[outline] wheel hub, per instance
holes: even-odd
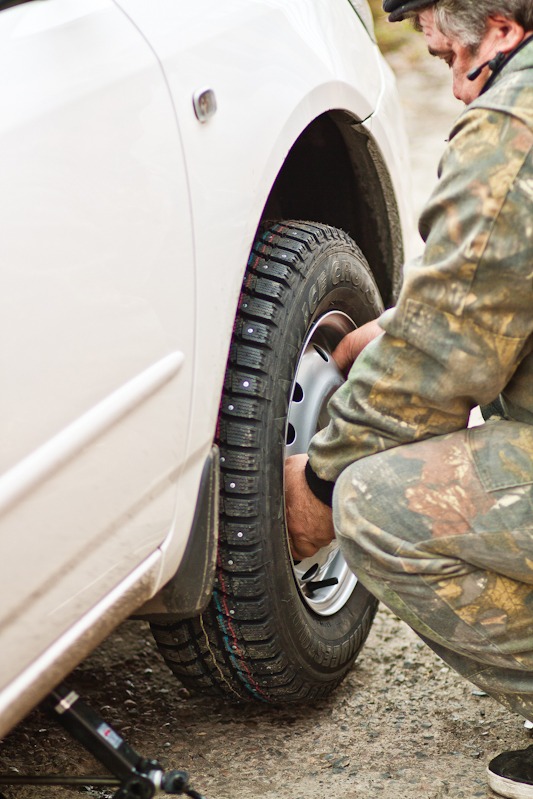
[[[345,379],[330,354],[342,338],[356,327],[350,318],[342,312],[332,311],[322,316],[312,327],[302,348],[293,384],[287,419],[285,457],[306,452],[310,441],[314,434],[328,424],[327,403],[334,392],[341,386]],[[315,613],[325,616],[333,615],[344,606],[353,592],[357,579],[348,567],[337,543],[333,541],[314,555],[301,561],[293,561],[294,572],[303,600]]]

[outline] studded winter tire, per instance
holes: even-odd
[[[321,224],[288,222],[273,224],[261,231],[254,245],[243,284],[227,368],[218,429],[222,480],[219,557],[216,582],[211,603],[200,617],[178,623],[152,625],[154,636],[168,665],[186,686],[211,694],[276,703],[314,699],[327,695],[343,678],[357,656],[369,631],[377,604],[349,570],[335,543],[303,562],[294,562],[290,556],[284,519],[283,462],[287,455],[305,451],[312,434],[327,422],[326,401],[343,380],[330,354],[338,342],[351,329],[376,317],[383,310],[379,293],[362,253],[346,233]]]

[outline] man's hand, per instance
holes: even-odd
[[[293,557],[298,560],[310,557],[319,549],[329,544],[335,538],[331,509],[316,498],[309,488],[304,473],[307,455],[293,455],[285,460],[285,500],[287,524]]]
[[[344,336],[333,352],[332,355],[342,373],[347,375],[355,360],[369,342],[384,332],[377,320],[372,320]]]
[[[302,454],[289,457],[285,462],[285,500],[287,527],[293,556],[299,560],[312,556],[317,550],[329,544],[335,538],[331,509],[316,498],[308,486],[305,476],[305,465],[308,459],[307,455]],[[346,375],[357,357],[367,344],[383,332],[377,320],[372,320],[346,335],[331,354],[342,372]]]

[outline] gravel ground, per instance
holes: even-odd
[[[165,768],[185,768],[190,772],[192,785],[212,799],[324,799],[328,797],[399,799],[473,798],[493,796],[485,784],[486,760],[503,749],[528,745],[530,737],[519,720],[450,671],[404,624],[382,608],[356,666],[334,696],[311,707],[276,709],[260,706],[231,705],[188,694],[170,674],[158,656],[145,624],[130,621],[121,626],[69,679],[69,683],[143,754],[159,758]],[[461,108],[449,91],[449,77],[441,64],[403,52],[390,55],[404,101],[413,159],[414,203],[419,210],[433,183],[439,156],[451,121]],[[102,770],[43,714],[37,710],[7,737],[0,750],[0,770],[94,773]],[[64,789],[5,788],[7,799],[75,799],[76,791]]]
[[[309,707],[270,708],[259,705],[232,705],[188,694],[169,673],[159,659],[145,624],[128,621],[70,677],[69,682],[141,753],[158,757],[165,768],[186,768],[194,787],[213,799],[320,799],[332,796],[391,799],[424,799],[489,797],[484,774],[487,759],[504,748],[526,745],[528,737],[520,721],[487,697],[475,695],[472,685],[460,679],[426,648],[404,624],[383,608],[379,613],[367,643],[352,672],[332,697]],[[103,771],[44,714],[36,711],[5,740],[0,761],[0,769],[86,773]],[[8,799],[35,799],[47,796],[56,799],[75,799],[74,790],[22,788],[4,790]]]

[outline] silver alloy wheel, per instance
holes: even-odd
[[[342,312],[333,311],[325,314],[313,325],[304,344],[297,366],[287,418],[286,433],[285,457],[306,452],[312,436],[328,423],[327,402],[336,390],[345,380],[331,355],[341,338],[356,327],[350,318]],[[326,616],[335,614],[346,604],[358,580],[348,567],[336,541],[321,549],[314,555],[301,561],[293,562],[294,573],[302,596],[309,608],[319,615]]]

